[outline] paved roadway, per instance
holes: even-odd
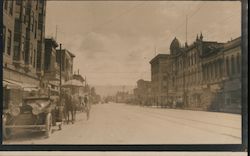
[[[123,104],[111,103],[107,104],[103,104],[93,105],[90,115],[90,119],[86,121],[86,115],[83,113],[77,113],[77,120],[75,124],[64,125],[63,130],[59,131],[55,128],[53,133],[50,138],[44,138],[42,133],[38,132],[28,132],[22,131],[16,134],[12,139],[2,142],[5,144],[237,144],[241,143],[241,116],[236,114],[209,112],[185,110],[166,109],[142,107]]]

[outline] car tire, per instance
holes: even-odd
[[[48,113],[46,116],[46,121],[45,125],[46,125],[45,137],[48,138],[49,138],[52,133],[52,117],[51,113]]]
[[[4,127],[6,127],[7,117],[8,116],[3,116],[3,120],[2,118],[3,122],[3,125],[2,123],[3,127],[3,133],[2,131],[3,135],[3,139],[6,140],[10,139],[12,134],[12,133],[11,129],[7,128]]]

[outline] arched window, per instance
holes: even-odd
[[[241,62],[240,59],[239,52],[237,55],[237,73],[240,73],[241,68],[240,65],[241,67],[240,62]]]
[[[231,74],[234,75],[235,73],[235,59],[233,55],[231,57]]]
[[[228,77],[230,74],[230,70],[229,67],[230,69],[229,64],[229,60],[227,56],[226,59],[226,73]]]

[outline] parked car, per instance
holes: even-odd
[[[12,133],[14,128],[15,129],[21,128],[24,129],[30,129],[40,131],[44,131],[46,138],[50,136],[52,132],[52,127],[57,125],[57,121],[58,122],[60,123],[58,125],[60,130],[62,127],[62,115],[60,117],[59,114],[62,114],[62,111],[54,99],[53,99],[48,95],[31,94],[33,95],[31,96],[25,97],[19,105],[10,102],[5,110],[3,114],[3,135],[4,139],[8,139],[11,135],[15,135]]]

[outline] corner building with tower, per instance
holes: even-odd
[[[200,110],[217,111],[237,113],[241,113],[241,37],[229,41],[225,43],[221,43],[213,41],[204,41],[201,33],[191,45],[187,45],[187,42],[183,47],[177,38],[174,38],[170,46],[170,54],[164,54],[169,56],[165,58],[169,64],[165,68],[167,69],[159,71],[164,75],[164,82],[157,82],[153,80],[158,74],[156,75],[155,68],[152,64],[159,56],[157,56],[151,60],[151,71],[152,81],[151,83],[155,82],[159,85],[166,88],[160,92],[157,96],[155,91],[152,95],[155,95],[155,99],[159,99],[159,95],[165,99],[163,100],[159,100],[153,104],[155,105],[168,106],[173,107],[173,104],[180,103],[180,107],[185,109]]]

